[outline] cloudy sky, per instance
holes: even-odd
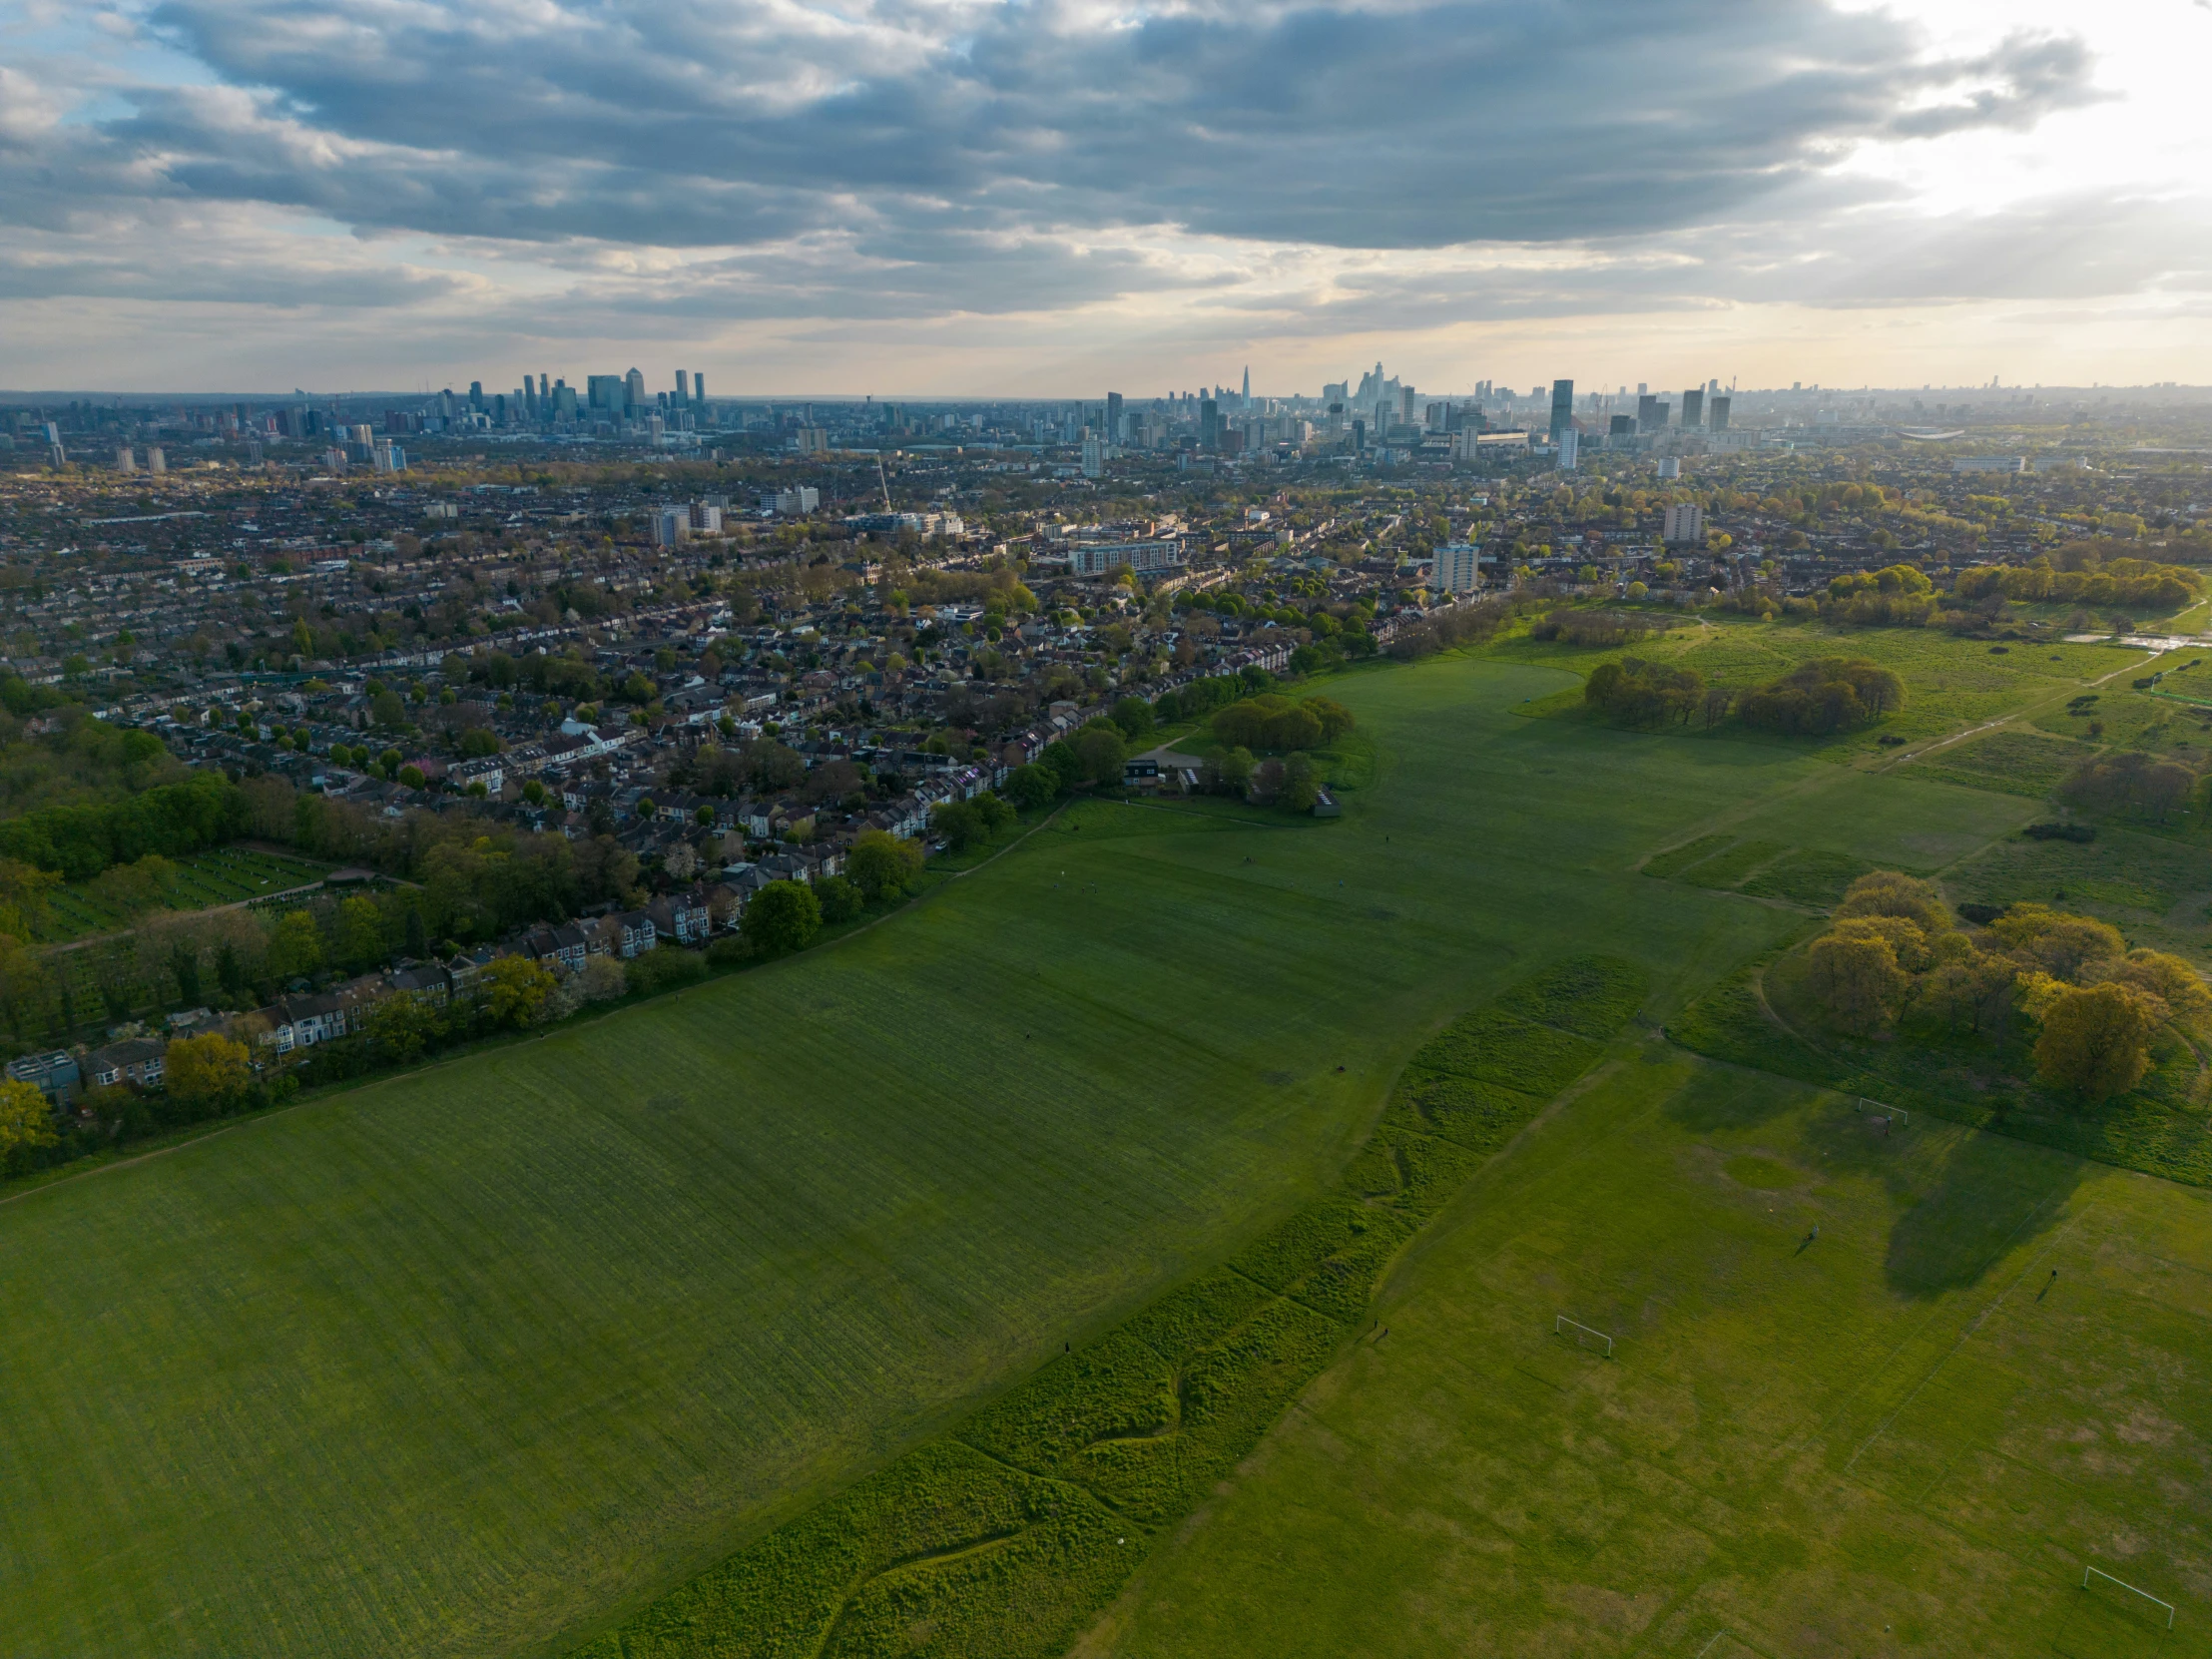
[[[2202,109],[2212,38],[2209,0],[0,0],[0,386],[135,389],[512,386],[523,372],[703,369],[716,393],[1150,394],[1253,373],[1256,391],[1310,391],[1378,359],[1431,391],[1540,380],[1862,384],[2212,381],[2212,142]]]

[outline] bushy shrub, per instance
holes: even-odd
[[[819,902],[810,885],[800,881],[780,880],[766,884],[751,899],[743,915],[742,932],[763,954],[778,954],[803,948],[821,928],[822,916]]]
[[[849,920],[859,915],[866,900],[857,885],[846,877],[839,875],[825,878],[813,884],[825,924],[834,924]]]
[[[703,954],[667,944],[642,953],[625,964],[629,989],[649,995],[660,993],[702,979],[707,971]]]
[[[1673,619],[1657,614],[1561,608],[1532,624],[1529,637],[1542,641],[1557,641],[1576,646],[1614,646],[1634,643],[1673,626]]]
[[[1639,726],[1686,724],[1693,712],[1702,706],[1706,688],[1703,677],[1694,670],[1671,667],[1632,657],[1599,665],[1585,682],[1584,701],[1624,723]]]

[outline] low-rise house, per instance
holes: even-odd
[[[95,1087],[112,1088],[126,1083],[147,1090],[162,1086],[166,1070],[166,1043],[160,1039],[148,1037],[122,1040],[92,1051],[85,1066]]]
[[[672,938],[681,946],[696,946],[704,944],[711,933],[713,924],[709,899],[704,887],[694,887],[656,898],[647,908],[658,933]]]
[[[391,993],[405,995],[435,1005],[443,1005],[450,999],[451,983],[446,971],[441,965],[408,963],[393,970],[386,978]]]
[[[337,994],[283,996],[263,1012],[270,1028],[264,1041],[274,1044],[279,1055],[343,1037],[347,1033],[349,1016],[353,1011],[351,1000]]]
[[[658,930],[653,916],[645,909],[621,913],[612,918],[617,953],[626,960],[657,948]]]
[[[455,954],[444,966],[452,995],[463,995],[473,990],[480,981],[485,970],[499,953],[495,946],[485,944]]]
[[[583,926],[573,923],[543,926],[531,930],[523,939],[522,953],[558,972],[569,973],[580,971],[589,955],[596,953],[591,936]]]
[[[57,1104],[67,1101],[82,1086],[82,1072],[76,1055],[67,1050],[55,1050],[24,1056],[7,1064],[4,1071],[10,1080],[32,1083]]]

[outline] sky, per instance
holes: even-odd
[[[2201,114],[2211,0],[0,0],[0,386],[128,391],[409,389],[643,369],[650,387],[698,369],[716,395],[1149,396],[1252,376],[1256,393],[1309,393],[1376,363],[1435,393],[1572,376],[1583,386],[2111,384],[2212,381],[2212,126]]]

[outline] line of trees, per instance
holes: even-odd
[[[2060,568],[2046,555],[2022,565],[1972,567],[1960,573],[1952,587],[1957,598],[1970,601],[1994,594],[2015,601],[2071,603],[2169,613],[2202,593],[2202,578],[2187,568],[2123,556],[2101,563],[2094,552],[2085,550],[2069,561],[2075,568]]]
[[[1787,735],[1828,735],[1869,725],[1904,706],[1904,687],[1897,674],[1865,658],[1823,657],[1800,665],[1775,681],[1743,695],[1738,701],[1738,717],[1751,728]]]
[[[2212,1019],[2212,994],[2189,963],[2170,954],[2128,947],[2117,929],[2100,920],[2028,902],[2009,906],[1981,929],[1963,927],[1931,884],[1892,870],[1863,876],[1846,894],[1831,925],[1808,949],[1809,987],[1836,1027],[1860,1037],[1895,1028],[1907,1015],[1923,1010],[1954,1035],[1962,1021],[1972,1032],[2016,1007],[2035,1027],[2034,1060],[2038,1079],[2092,1104],[2134,1088],[2149,1070],[2151,1039],[2168,1022],[2188,1033],[2202,1033]]]
[[[180,783],[161,785],[124,800],[40,808],[0,825],[0,855],[57,874],[68,880],[87,880],[114,864],[133,862],[152,853],[171,858],[185,857],[239,836],[248,825],[247,803],[239,788],[217,772],[200,772]]]

